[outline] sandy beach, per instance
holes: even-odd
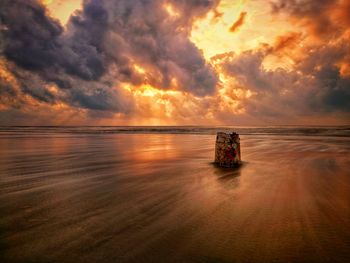
[[[114,133],[44,132],[21,132],[3,129],[0,138],[0,262],[309,262],[350,262],[350,136],[342,136],[298,134],[280,135],[247,132],[241,136],[243,166],[239,169],[220,169],[213,165],[215,138],[214,132],[172,134],[168,132]]]

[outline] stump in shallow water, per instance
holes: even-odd
[[[230,134],[229,134],[222,132],[218,132],[217,135],[216,139],[215,154],[215,163],[220,166],[225,167],[236,167],[240,165],[241,163],[240,140],[239,136],[238,134],[234,132]]]

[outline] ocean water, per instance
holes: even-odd
[[[237,262],[350,262],[350,127],[128,127],[0,127],[0,262],[214,262],[218,263]],[[232,131],[240,132],[243,166],[239,169],[220,169],[213,165],[216,131]]]

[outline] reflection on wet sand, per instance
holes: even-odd
[[[0,138],[0,262],[350,262],[350,139],[346,137],[315,137],[263,135],[242,136],[242,157],[245,165],[235,170],[219,168],[213,165],[215,135],[157,134],[109,134],[101,135],[54,134],[47,136],[22,136],[15,139],[8,135]]]

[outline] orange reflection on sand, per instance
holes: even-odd
[[[174,158],[177,158],[179,154],[179,148],[174,146],[174,135],[169,134],[153,135],[151,136],[147,134],[140,134],[136,136],[132,136],[122,135],[128,143],[128,159],[130,159],[137,163],[140,162],[165,162]]]

